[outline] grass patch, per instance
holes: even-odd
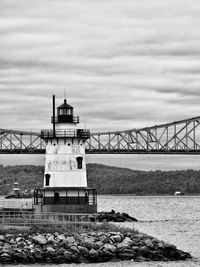
[[[114,232],[119,232],[123,233],[127,232],[134,233],[138,233],[138,231],[132,227],[132,228],[117,224],[108,222],[104,222],[102,223],[98,223],[94,225],[93,225],[92,229],[95,231],[99,231]]]
[[[0,235],[11,234],[15,235],[20,234],[27,235],[31,234],[40,233],[40,234],[49,233],[54,234],[55,232],[64,234],[64,233],[68,234],[77,233],[82,234],[80,233],[99,232],[113,232],[128,233],[126,232],[133,233],[138,233],[138,231],[133,228],[125,227],[122,225],[106,222],[101,223],[91,224],[89,228],[74,229],[73,227],[68,229],[69,228],[62,228],[57,226],[47,225],[35,225],[28,227],[18,227],[12,226],[0,229]]]

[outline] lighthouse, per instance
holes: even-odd
[[[46,142],[45,164],[45,168],[43,182],[43,187],[34,190],[34,205],[36,213],[47,212],[74,213],[93,213],[97,212],[97,196],[96,189],[87,187],[87,178],[85,154],[85,142],[90,136],[89,130],[78,128],[79,121],[79,117],[74,116],[74,109],[65,98],[63,104],[57,107],[57,114],[56,116],[55,101],[55,95],[53,95],[53,115],[51,119],[53,125],[53,129],[41,131],[41,138]]]

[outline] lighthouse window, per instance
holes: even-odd
[[[83,158],[82,157],[78,157],[76,158],[77,162],[77,165],[78,169],[82,169],[82,164]]]
[[[50,180],[50,174],[45,174],[46,184],[46,186],[49,186]]]
[[[72,110],[71,109],[67,109],[67,115],[72,115]]]
[[[63,115],[63,109],[59,109],[58,111],[58,115]]]
[[[72,109],[58,109],[58,115],[72,115]]]

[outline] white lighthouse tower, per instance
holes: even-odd
[[[85,159],[85,142],[90,136],[89,130],[78,128],[79,118],[74,116],[74,110],[72,106],[68,104],[66,99],[64,99],[64,103],[57,108],[57,116],[55,116],[55,97],[53,94],[53,115],[52,117],[53,129],[49,130],[41,130],[41,138],[45,140],[46,144],[45,167],[43,186],[43,188],[35,189],[34,201],[36,212],[88,213],[93,213],[97,211],[96,194],[96,190],[93,188],[88,188],[87,185],[86,164]]]

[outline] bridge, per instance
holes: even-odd
[[[91,133],[89,138],[86,142],[86,153],[95,154],[114,154],[112,153],[120,154],[200,154],[200,116],[182,120],[138,129],[131,129],[123,131],[103,132]],[[0,129],[0,154],[38,154],[45,153],[45,142],[41,137],[41,133],[37,132],[2,129]]]

